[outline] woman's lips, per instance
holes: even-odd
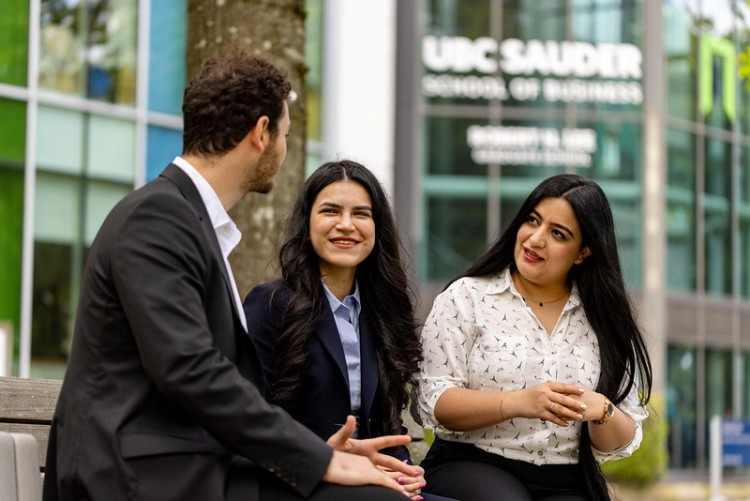
[[[525,258],[530,261],[535,262],[540,262],[544,260],[543,258],[531,250],[524,247],[523,249]]]

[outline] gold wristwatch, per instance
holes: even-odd
[[[609,400],[605,398],[602,417],[598,420],[593,421],[595,424],[600,425],[605,424],[614,415],[615,407]]]

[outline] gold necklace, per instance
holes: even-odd
[[[537,303],[538,303],[539,307],[543,307],[544,306],[544,302],[528,298],[522,295],[521,297],[522,297],[527,304],[531,301]],[[565,298],[571,293],[567,292],[564,295],[552,301],[546,301],[547,304],[552,304],[556,303]]]

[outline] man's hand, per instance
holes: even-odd
[[[380,449],[404,445],[410,442],[411,438],[406,435],[390,435],[360,440],[350,438],[356,429],[356,422],[354,416],[348,416],[346,422],[343,427],[328,439],[327,443],[336,450],[350,453],[366,457],[375,465],[387,469],[400,472],[407,476],[416,477],[420,475],[419,471],[413,467],[391,456],[379,453]]]
[[[323,481],[334,484],[354,486],[363,485],[380,485],[400,492],[407,497],[411,497],[404,487],[398,483],[396,479],[390,477],[384,472],[377,468],[365,457],[336,450],[333,450],[333,456],[323,477]]]

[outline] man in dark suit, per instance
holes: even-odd
[[[249,191],[267,193],[286,154],[286,138],[290,125],[287,101],[291,87],[283,73],[263,59],[236,50],[219,60],[209,61],[185,90],[183,152],[157,179],[124,198],[109,214],[91,248],[82,284],[71,355],[51,430],[43,499],[77,500],[368,499],[402,499],[403,488],[376,468],[374,464],[412,473],[408,467],[377,453],[379,448],[403,444],[407,436],[358,441],[349,439],[353,422],[325,443],[279,408],[268,404],[258,391],[259,363],[247,330],[246,322],[227,257],[242,236],[226,212]]]

